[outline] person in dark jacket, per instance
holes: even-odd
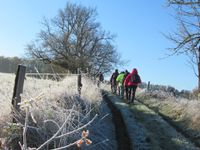
[[[104,78],[104,77],[101,71],[98,75],[98,79],[97,86],[99,87],[102,82],[103,84]]]
[[[129,75],[125,78],[124,85],[126,87],[128,87],[128,93],[127,97],[128,99],[128,103],[133,103],[135,98],[135,94],[138,84],[142,83],[141,82],[140,75],[139,77],[138,72],[136,68],[134,68],[130,74],[127,74]]]
[[[112,94],[113,92],[115,95],[117,88],[117,80],[116,82],[117,77],[119,74],[118,69],[116,69],[114,73],[112,75],[110,79],[111,87]]]
[[[99,81],[102,82],[104,81],[104,77],[102,72],[100,72],[99,75]]]

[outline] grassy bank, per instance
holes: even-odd
[[[144,105],[140,103],[136,102],[134,105],[130,105],[130,108],[132,112],[135,119],[142,124],[143,124],[147,132],[148,138],[146,139],[149,143],[150,149],[157,150],[161,150],[159,149],[166,150],[172,149],[183,150],[183,149],[188,150],[197,149],[189,141],[180,134],[172,127],[166,122],[155,112]]]
[[[102,104],[102,97],[99,89],[89,78],[82,78],[82,84],[83,84],[81,97],[79,97],[77,90],[77,77],[75,76],[68,77],[62,81],[58,82],[50,80],[26,78],[24,85],[24,91],[22,95],[22,102],[20,105],[21,110],[20,113],[15,113],[14,116],[17,120],[17,124],[12,123],[11,102],[14,83],[15,76],[10,74],[1,74],[1,81],[2,87],[0,90],[0,97],[1,95],[0,104],[2,109],[0,111],[0,128],[1,126],[0,138],[6,139],[6,143],[3,145],[16,150],[21,148],[19,142],[25,146],[38,148],[47,141],[45,145],[38,149],[45,148],[47,149],[52,148],[65,147],[69,146],[71,148],[76,147],[83,135],[81,135],[83,130],[89,130],[90,132],[88,138],[92,138],[93,148],[102,148],[106,144],[94,145],[106,139],[99,133],[103,130],[97,130],[101,125],[97,124],[102,116],[103,117],[100,109]],[[84,143],[80,146],[84,149],[88,149],[87,145]],[[52,136],[57,135],[49,142],[47,142]],[[97,119],[96,115],[97,113],[99,117]]]
[[[175,128],[181,132],[192,141],[197,145],[200,146],[200,101],[194,100],[190,100],[181,98],[177,98],[170,96],[164,97],[157,95],[155,98],[155,94],[153,97],[151,93],[142,93],[138,95],[138,97],[139,101],[143,103],[153,110],[161,115],[165,119],[171,123]]]

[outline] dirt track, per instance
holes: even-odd
[[[118,144],[117,147],[118,145],[118,150],[131,150],[133,149],[131,143],[130,139],[127,133],[127,129],[122,116],[120,112],[109,99],[110,98],[106,95],[105,94],[104,99],[108,105],[108,106],[110,109],[112,113],[112,118],[115,125],[116,139]]]
[[[170,149],[185,150],[199,150],[199,148],[189,140],[182,134],[178,132],[175,128],[168,123],[168,121],[158,114],[144,105],[136,101],[135,105],[127,105],[118,97],[110,94],[106,95],[104,94],[104,100],[107,102],[108,106],[111,110],[113,118],[113,122],[115,125],[117,144],[118,142],[118,150],[128,150],[133,149],[142,150],[140,149],[147,150],[166,150]],[[125,111],[125,106],[128,110]]]

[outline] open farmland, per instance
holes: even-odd
[[[168,92],[149,92],[144,89],[137,89],[137,97],[138,101],[133,105],[129,105],[122,99],[115,95],[109,93],[109,84],[101,84],[100,89],[96,83],[83,75],[82,82],[83,86],[81,92],[81,96],[78,95],[77,86],[77,75],[68,76],[61,81],[46,80],[27,77],[24,82],[24,88],[22,96],[21,94],[22,101],[20,105],[20,113],[11,114],[11,102],[15,76],[14,74],[1,74],[1,81],[3,88],[1,88],[1,109],[1,119],[0,123],[1,129],[0,134],[4,149],[23,149],[19,143],[26,143],[27,148],[44,149],[75,149],[80,146],[83,149],[94,149],[105,150],[109,149],[113,150],[118,149],[164,149],[178,149],[183,150],[188,149],[199,150],[199,116],[197,112],[199,111],[199,102],[196,100],[190,100],[172,97]],[[17,124],[12,122],[13,117],[17,120]],[[26,126],[26,135],[22,134]],[[101,90],[103,90],[103,97]]]
[[[198,142],[199,132],[199,116],[197,112],[199,111],[199,102],[196,100],[191,100],[176,98],[166,92],[147,91],[143,89],[138,88],[137,93],[137,100],[134,105],[129,105],[121,98],[109,92],[109,84],[101,84],[100,89],[96,83],[83,75],[82,82],[83,85],[80,97],[77,90],[77,75],[68,76],[61,81],[57,81],[27,77],[24,82],[24,88],[22,96],[21,94],[22,101],[20,105],[20,113],[11,114],[11,102],[15,77],[15,74],[5,74],[1,73],[1,79],[2,87],[0,91],[1,95],[1,100],[0,123],[1,128],[0,137],[3,144],[2,149],[22,150],[25,143],[28,149],[43,149],[47,150],[52,149],[77,149],[79,146],[82,149],[116,150],[114,149],[143,149],[148,150],[161,149],[165,150],[169,149],[199,150]],[[17,120],[17,124],[12,122],[13,117]],[[105,91],[102,96],[101,90]],[[26,135],[23,134],[26,128]],[[21,148],[19,142],[23,145]]]
[[[116,142],[106,136],[113,137],[113,127],[109,115],[109,111],[105,107],[105,105],[102,100],[100,89],[92,81],[85,77],[82,78],[82,84],[83,84],[81,97],[79,97],[77,90],[77,76],[69,76],[60,82],[49,80],[38,79],[27,77],[24,82],[24,93],[21,95],[22,99],[21,112],[13,115],[18,120],[18,124],[10,124],[12,121],[11,104],[15,75],[11,74],[4,74],[2,73],[0,78],[3,88],[0,89],[1,98],[0,101],[1,109],[0,114],[1,121],[0,119],[1,130],[0,134],[2,138],[9,137],[9,142],[6,144],[11,147],[20,149],[18,142],[21,141],[22,136],[22,132],[25,122],[28,124],[27,137],[27,144],[31,147],[38,147],[40,146],[51,137],[60,129],[60,133],[56,136],[61,136],[61,138],[54,139],[53,142],[48,143],[42,147],[48,149],[51,147],[65,147],[69,146],[70,148],[77,147],[77,142],[81,137],[82,129],[89,130],[89,137],[93,143],[92,148],[98,149],[97,146],[101,149],[105,147],[116,147],[112,144]],[[27,114],[27,107],[28,109],[28,121],[24,120],[24,118]],[[106,128],[105,123],[110,125]],[[102,143],[100,147],[98,143]],[[100,128],[99,131],[95,129]],[[84,145],[82,147],[84,150]]]

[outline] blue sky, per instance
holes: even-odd
[[[96,7],[98,14],[97,21],[101,23],[103,29],[117,35],[115,42],[118,51],[121,55],[122,59],[129,60],[129,63],[118,69],[121,70],[127,69],[130,71],[136,67],[143,81],[146,82],[150,81],[151,83],[156,84],[170,85],[180,90],[183,89],[193,90],[197,85],[197,78],[188,63],[186,56],[175,56],[164,59],[160,59],[168,53],[167,48],[173,46],[172,43],[165,38],[161,33],[169,33],[177,29],[176,22],[172,16],[174,13],[172,9],[166,7],[166,1],[164,0],[117,0],[70,0],[70,2],[78,3],[85,6]],[[18,1],[12,0],[0,1],[0,55],[9,56],[16,56],[23,57],[25,45],[34,40],[42,27],[41,24],[42,17],[52,18],[57,15],[59,9],[63,9],[68,1],[69,0],[28,0],[22,0]]]

